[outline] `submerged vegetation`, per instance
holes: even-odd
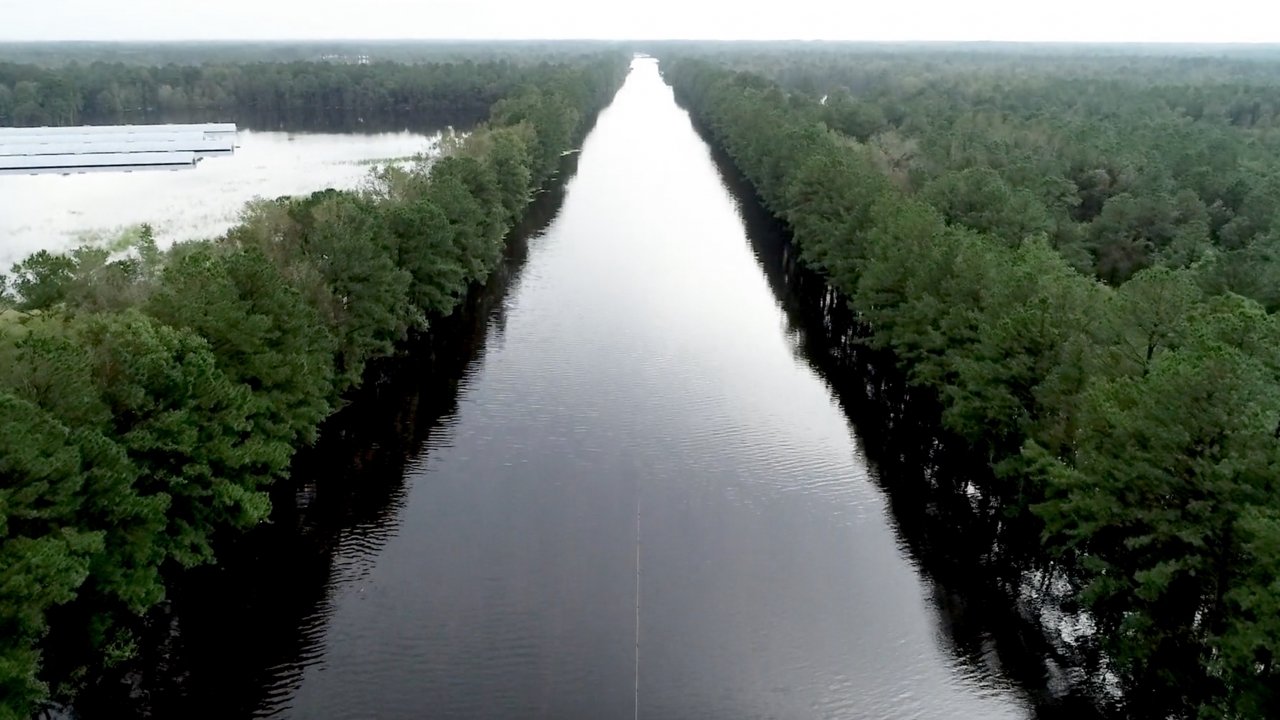
[[[991,466],[972,501],[999,526],[1005,551],[1020,554],[1039,543],[1036,576],[1043,585],[1066,586],[1066,609],[1088,615],[1101,656],[1102,685],[1120,685],[1132,710],[1143,716],[1274,717],[1280,714],[1280,585],[1280,330],[1274,317],[1279,269],[1280,85],[1275,60],[926,52],[720,50],[672,53],[663,70],[683,103],[753,185],[769,210],[789,225],[801,256],[856,313],[866,335],[855,341],[894,352],[915,391],[937,397],[943,425]]]
[[[533,194],[615,91],[626,69],[621,55],[551,63],[346,68],[377,81],[382,90],[360,102],[387,103],[397,84],[433,88],[412,102],[493,103],[490,120],[433,161],[375,169],[366,188],[254,203],[224,237],[159,249],[145,230],[127,248],[86,246],[65,255],[37,252],[0,277],[0,619],[0,718],[23,718],[50,695],[49,679],[63,681],[54,694],[73,692],[77,681],[132,654],[132,623],[165,597],[165,582],[178,570],[213,562],[220,537],[255,526],[271,516],[268,486],[285,475],[296,447],[316,441],[318,426],[360,380],[369,361],[392,353],[398,341],[451,313],[473,284],[485,279],[502,257],[504,240]],[[299,78],[346,72],[329,66],[240,67],[233,75],[281,94],[304,85]],[[43,72],[58,86],[76,87],[82,68]],[[143,76],[173,72],[196,83],[217,67],[191,73],[141,68]],[[37,103],[54,121],[75,121],[78,115]],[[363,87],[342,75],[336,86]],[[58,646],[58,658],[41,650]]]

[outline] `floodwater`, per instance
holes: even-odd
[[[442,419],[403,471],[403,490],[377,520],[346,526],[334,542],[323,600],[298,624],[305,645],[264,680],[257,714],[293,718],[1018,718],[1030,715],[1029,702],[1006,678],[952,650],[927,586],[902,541],[852,428],[829,387],[800,356],[780,305],[753,253],[739,206],[654,62],[638,59],[626,84],[586,140],[559,214],[529,245],[527,261],[487,332],[483,355],[461,380],[456,408]]]
[[[37,250],[64,251],[87,241],[111,241],[129,228],[150,222],[162,248],[176,241],[218,236],[236,223],[245,204],[252,199],[304,194],[329,187],[344,189],[358,186],[367,176],[373,164],[433,151],[439,136],[408,131],[367,134],[353,133],[304,133],[242,130],[238,135],[238,147],[234,155],[204,158],[194,170],[66,175],[0,176],[0,273]]]
[[[757,252],[759,210],[742,204],[651,60],[637,60],[626,83],[586,139],[554,215],[516,249],[471,322],[455,315],[453,345],[405,355],[326,428],[320,447],[301,458],[296,496],[278,500],[276,523],[175,597],[175,608],[126,701],[98,698],[75,709],[82,717],[256,717],[346,719],[491,718],[722,720],[801,718],[984,720],[1035,716],[1034,693],[1002,672],[983,607],[957,615],[951,593],[922,571],[913,537],[900,528],[885,487],[831,384],[816,369],[773,263]]]

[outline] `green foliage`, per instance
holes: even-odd
[[[388,235],[381,227],[381,216],[374,204],[353,194],[326,191],[293,203],[290,211],[302,229],[302,250],[317,270],[332,299],[326,304],[331,312],[328,318],[333,335],[337,338],[336,367],[339,389],[343,390],[358,383],[368,359],[390,354],[396,342],[402,338],[410,325],[411,313],[408,297],[411,273],[397,266]]]
[[[1136,683],[1175,687],[1201,658],[1215,656],[1214,628],[1239,624],[1225,598],[1255,596],[1258,577],[1238,574],[1244,536],[1238,527],[1242,514],[1267,506],[1274,495],[1280,452],[1274,433],[1280,408],[1275,373],[1244,353],[1220,342],[1199,340],[1188,347],[1161,353],[1146,374],[1095,383],[1086,395],[1072,463],[1055,464],[1049,474],[1051,498],[1037,510],[1046,518],[1047,532],[1076,562],[1085,599],[1102,626],[1103,636],[1118,667]],[[1274,647],[1280,636],[1263,634],[1251,639],[1263,647]]]
[[[93,555],[102,551],[102,534],[84,531],[74,524],[76,498],[85,484],[84,467],[69,430],[39,408],[6,392],[0,392],[0,505],[0,596],[5,600],[0,606],[0,670],[0,687],[4,687],[4,715],[21,718],[20,710],[43,698],[48,689],[37,677],[40,655],[35,645],[48,631],[47,614],[56,606],[71,601],[89,574]]]
[[[1203,299],[1202,293],[1188,273],[1158,267],[1142,271],[1109,297],[1111,307],[1103,316],[1107,321],[1105,344],[1108,351],[1103,356],[1104,367],[1095,368],[1095,372],[1120,372],[1127,375],[1144,375],[1160,352],[1179,345],[1185,340],[1191,314]]]
[[[151,112],[244,109],[279,117],[298,110],[324,108],[331,114],[347,114],[373,118],[406,111],[431,112],[443,116],[466,114],[480,116],[494,103],[532,84],[540,88],[542,77],[535,66],[524,67],[490,60],[478,63],[435,63],[419,65],[309,62],[142,66],[118,63],[69,64],[55,69],[0,62],[0,103],[7,99],[9,122],[19,125],[109,124],[146,118]]]
[[[949,222],[956,223],[993,236],[1015,245],[1030,237],[1048,232],[1052,227],[1046,210],[1033,193],[1027,190],[1013,190],[994,169],[983,167],[949,172],[927,183],[922,192],[922,198],[940,211]]]
[[[505,229],[503,219],[505,212],[494,169],[472,158],[455,156],[442,159],[431,168],[427,197],[441,210],[448,224],[455,245],[463,262],[465,277],[468,282],[484,277],[497,262],[501,251],[501,236]]]
[[[469,284],[462,249],[455,241],[455,231],[444,212],[429,196],[430,179],[424,174],[408,173],[389,169],[380,176],[383,221],[394,239],[398,266],[410,273],[409,299],[418,310],[428,316],[443,316],[450,312]]]
[[[282,445],[280,454],[287,458],[289,448],[300,442],[313,442],[318,423],[329,414],[333,382],[334,340],[316,312],[258,248],[233,249],[199,242],[174,255],[144,306],[150,314],[173,327],[189,329],[207,340],[220,368],[234,381],[245,385],[252,392],[254,431]]]
[[[1205,291],[1212,294],[1223,294],[1235,292],[1259,301],[1270,313],[1280,309],[1280,232],[1273,231],[1267,235],[1259,238],[1244,249],[1225,251],[1215,249],[1209,252],[1193,266],[1200,284]]]
[[[534,164],[537,159],[533,154],[536,137],[528,123],[484,131],[475,136],[470,145],[491,166],[497,182],[502,205],[506,212],[503,222],[509,225],[517,222],[529,200],[535,185]]]
[[[265,518],[271,506],[262,489],[273,474],[282,470],[289,453],[264,437],[251,433],[252,393],[234,382],[219,368],[206,340],[192,332],[163,325],[132,309],[118,314],[86,316],[75,323],[94,359],[94,374],[102,398],[112,416],[112,432],[141,471],[136,486],[142,494],[168,497],[170,521],[162,544],[170,557],[187,567],[213,560],[212,533],[221,527],[250,527]]]
[[[1017,453],[1026,437],[1039,437],[1046,426],[1068,421],[1059,398],[1078,390],[1082,379],[1073,360],[1077,339],[1086,335],[1100,313],[1100,288],[1076,274],[1044,241],[1031,241],[1015,251],[990,246],[979,263],[985,273],[967,276],[983,284],[974,290],[979,302],[970,307],[977,330],[971,342],[948,347],[949,363],[955,370],[954,380],[944,390],[945,405],[944,424],[976,445],[988,444],[992,458],[1006,458]]]
[[[1280,512],[1273,508],[1251,507],[1240,518],[1234,529],[1240,554],[1233,569],[1232,587],[1224,595],[1224,621],[1214,640],[1216,654],[1210,664],[1212,674],[1223,682],[1225,691],[1214,710],[1224,716],[1263,717],[1276,705],[1275,663],[1280,654],[1280,628],[1275,627],[1280,620]]]
[[[68,256],[55,254],[42,250],[13,266],[10,282],[14,293],[20,298],[17,304],[18,308],[26,311],[48,309],[64,301],[69,293],[75,267],[75,260]]]
[[[496,125],[514,126],[524,123],[534,129],[532,164],[531,168],[535,178],[547,178],[558,165],[560,153],[570,146],[580,120],[578,111],[573,108],[569,99],[558,93],[530,87],[520,94],[505,98],[494,106],[492,118]]]
[[[876,201],[890,192],[889,184],[861,148],[828,137],[829,149],[815,153],[797,167],[786,190],[787,216],[797,240],[809,249],[805,259],[814,267],[852,280],[862,266],[858,248],[865,247],[864,235],[875,226],[875,213],[882,209]]]

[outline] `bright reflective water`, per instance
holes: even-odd
[[[1018,718],[1030,715],[1029,702],[1009,681],[951,649],[931,592],[906,550],[847,418],[827,385],[800,355],[782,309],[753,254],[739,207],[699,136],[650,61],[641,61],[587,140],[558,216],[529,245],[527,261],[487,329],[482,355],[461,380],[456,406],[410,454],[401,485],[380,511],[344,525],[328,544],[324,595],[298,620],[299,647],[262,677],[258,714],[300,718],[929,718]]]
[[[372,164],[431,151],[437,136],[405,131],[370,134],[350,133],[305,133],[242,130],[238,135],[238,148],[233,156],[204,158],[195,170],[118,173],[94,173],[75,175],[0,176],[0,273],[8,270],[11,264],[40,249],[63,251],[88,240],[112,239],[128,227],[150,222],[162,247],[179,240],[214,237],[230,228],[238,219],[246,202],[256,197],[270,198],[308,193],[328,187],[351,188],[365,180]]]

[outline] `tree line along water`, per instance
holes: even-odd
[[[296,448],[315,442],[319,425],[359,383],[369,361],[389,354],[409,334],[426,333],[498,264],[507,232],[625,76],[626,57],[615,54],[532,66],[456,64],[414,67],[385,65],[360,73],[384,89],[402,81],[431,91],[412,102],[492,103],[488,121],[431,162],[374,169],[366,188],[254,203],[241,223],[217,239],[176,244],[163,252],[145,227],[127,249],[85,246],[63,255],[41,251],[16,264],[0,285],[0,530],[0,574],[5,590],[0,615],[0,717],[26,718],[40,702],[71,696],[80,682],[134,654],[136,619],[165,598],[165,583],[183,569],[214,562],[219,538],[256,526],[272,513],[267,489],[285,474]],[[91,85],[77,84],[78,67],[61,71],[7,67],[42,78],[38,103],[47,114],[18,120],[80,121],[50,97],[78,105]],[[300,75],[330,73],[328,65],[310,65],[241,76],[278,83],[281,94],[304,84]]]
[[[856,315],[862,344],[891,351],[907,375],[912,393],[935,398],[944,427],[991,467],[968,490],[1000,528],[996,552],[1037,555],[1016,583],[1060,598],[1062,610],[1085,623],[1070,640],[1081,652],[1097,652],[1100,686],[1125,694],[1130,711],[1143,715],[1266,717],[1276,714],[1277,591],[1274,582],[1280,527],[1276,478],[1280,453],[1280,360],[1273,304],[1274,170],[1254,159],[1276,157],[1268,133],[1276,89],[1270,63],[1188,59],[1174,70],[1154,61],[1023,57],[804,53],[700,58],[687,51],[664,65],[679,97],[752,183],[766,207],[790,227],[804,265],[817,271]]]

